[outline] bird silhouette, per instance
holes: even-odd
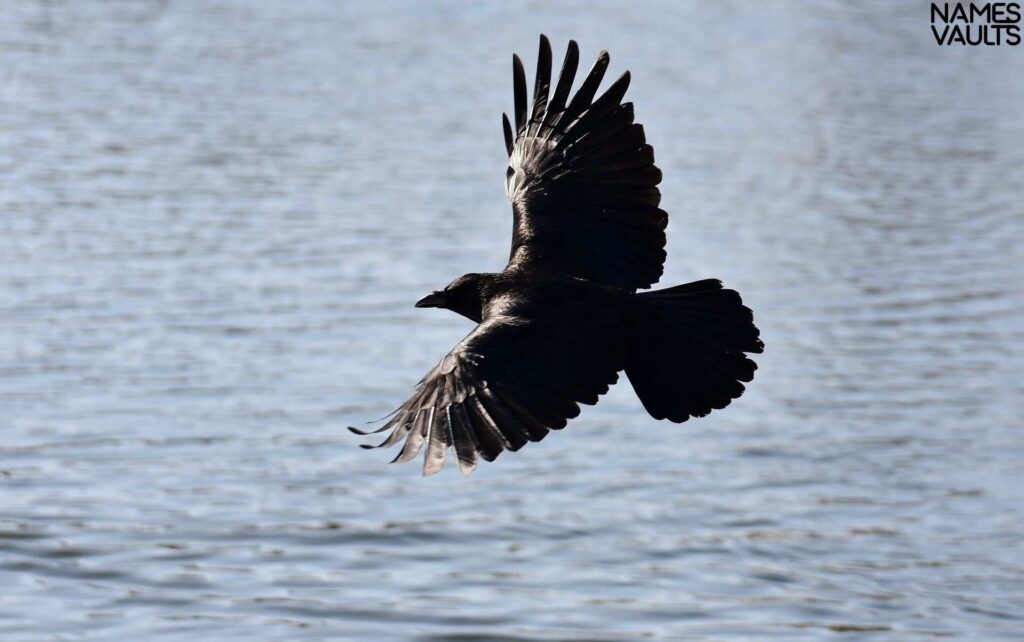
[[[570,41],[560,74],[551,94],[552,53],[548,38],[541,36],[532,106],[529,102],[522,60],[513,55],[514,125],[503,115],[504,142],[509,156],[505,187],[515,215],[510,259],[502,273],[468,273],[416,302],[416,307],[447,308],[477,323],[476,327],[421,379],[412,396],[373,431],[350,429],[361,435],[392,430],[378,448],[404,443],[394,461],[410,461],[426,446],[423,469],[425,476],[441,470],[448,451],[453,448],[461,473],[473,472],[479,459],[492,461],[505,450],[514,451],[563,427],[580,412],[579,404],[595,404],[623,370],[650,416],[679,423],[727,406],[753,377],[756,365],[745,353],[761,353],[764,348],[752,315],[737,293],[713,278],[640,294],[661,278],[665,256],[667,213],[659,208],[661,175],[641,125],[634,121],[633,104],[621,102],[631,79],[628,71],[594,100],[610,60],[603,50],[575,94],[569,97],[580,57],[577,43]]]

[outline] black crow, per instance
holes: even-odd
[[[630,80],[628,71],[594,100],[610,59],[603,51],[573,97],[569,97],[579,59],[578,45],[571,40],[554,91],[550,92],[552,54],[547,38],[542,34],[532,105],[528,105],[526,79],[520,58],[513,56],[515,127],[503,116],[505,143],[509,157],[505,186],[515,214],[511,254],[503,273],[469,273],[416,302],[416,307],[448,308],[476,322],[476,327],[422,378],[412,396],[375,432],[393,431],[377,448],[405,442],[394,461],[410,461],[426,446],[424,475],[440,471],[448,449],[453,447],[462,473],[472,472],[479,457],[491,462],[501,453],[541,439],[579,414],[579,403],[595,404],[623,370],[650,416],[679,423],[727,406],[753,377],[756,366],[744,353],[761,353],[763,348],[752,314],[737,294],[712,278],[656,291],[636,293],[658,281],[664,269],[667,213],[659,208],[661,175],[641,125],[634,122],[633,104],[621,102]]]

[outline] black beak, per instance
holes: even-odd
[[[445,307],[447,300],[446,296],[444,292],[434,292],[424,297],[415,303],[415,307],[420,308],[435,307],[440,308]]]

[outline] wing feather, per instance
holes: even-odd
[[[514,101],[514,113],[517,131],[521,131],[524,127],[527,121],[527,93],[525,74],[523,64],[520,58],[514,54],[513,59]]]
[[[392,463],[410,461],[418,455],[429,432],[434,412],[434,408],[420,410],[417,414],[412,428],[409,432],[406,442]]]
[[[571,99],[567,108],[558,118],[555,122],[556,126],[562,126],[566,125],[579,116],[590,106],[610,63],[610,55],[605,51],[601,51],[593,66],[575,96]]]
[[[549,433],[550,427],[546,425],[540,417],[536,416],[520,404],[517,400],[515,396],[507,391],[501,391],[498,397],[500,403],[514,415],[523,427],[530,435],[533,441],[540,441]]]
[[[479,449],[473,423],[466,411],[465,403],[457,403],[450,407],[450,413],[452,420],[452,435],[460,472],[465,475],[470,474],[477,466],[477,453]]]
[[[485,387],[471,401],[470,408],[474,415],[477,425],[482,426],[485,431],[496,438],[505,449],[516,451],[526,444],[529,440],[524,430],[514,421],[507,421],[501,416],[488,409],[484,399],[485,395],[489,393]]]
[[[554,92],[548,104],[547,109],[548,113],[556,113],[561,112],[564,108],[568,99],[578,66],[579,56],[579,51],[577,43],[571,39],[568,44],[567,51],[559,74],[559,78]]]
[[[550,88],[550,81],[552,61],[552,52],[548,39],[542,35],[540,41],[534,92],[534,100],[531,120],[539,124],[547,105]]]
[[[627,71],[595,100],[611,59],[603,50],[574,95],[569,97],[578,66],[578,46],[571,40],[554,90],[549,99],[551,52],[547,37],[541,37],[532,109],[527,115],[526,81],[521,59],[513,57],[515,127],[505,118],[502,125],[510,161],[505,183],[514,214],[513,240],[507,270],[540,271],[555,273],[628,289],[646,288],[659,280],[663,270],[667,214],[659,208],[661,172],[655,165],[653,148],[647,143],[643,127],[634,122],[633,105],[622,102],[631,80]],[[622,234],[623,227],[636,233]]]
[[[509,315],[486,319],[427,373],[411,396],[385,426],[393,431],[377,447],[390,447],[406,440],[394,461],[410,461],[426,446],[423,470],[428,476],[441,470],[448,450],[453,448],[461,473],[468,474],[476,468],[479,458],[491,462],[506,450],[517,451],[530,441],[540,441],[553,429],[561,429],[580,412],[579,403],[594,404],[615,380],[626,362],[626,334],[620,313],[598,304],[588,304],[560,294],[549,299],[551,306],[530,322]],[[530,305],[531,312],[537,313],[538,305]]]
[[[507,153],[511,155],[514,143],[514,137],[510,123],[507,114],[502,113],[502,117],[503,131]]]
[[[451,441],[450,436],[451,426],[450,405],[440,409],[429,431],[427,449],[425,456],[423,471],[425,476],[439,472],[443,465],[447,448]]]
[[[477,399],[484,407],[489,416],[493,418],[495,425],[505,426],[509,433],[513,430],[528,441],[536,442],[542,440],[549,430],[536,418],[526,412],[518,413],[509,408],[501,396],[495,392],[493,387],[489,387],[480,392]],[[519,439],[510,435],[509,439],[512,444],[518,443]]]
[[[511,445],[504,437],[500,429],[492,430],[486,419],[476,412],[477,398],[476,396],[467,403],[468,415],[476,428],[477,444],[482,458],[488,461],[494,461],[505,448],[511,449]]]

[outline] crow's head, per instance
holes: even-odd
[[[416,302],[415,307],[422,308],[429,307],[446,308],[479,323],[482,318],[483,295],[481,286],[484,280],[483,275],[474,273],[470,273],[457,278],[443,289],[432,293]]]

